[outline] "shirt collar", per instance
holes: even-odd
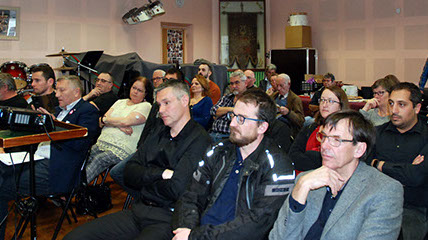
[[[390,131],[397,132],[401,134],[409,133],[413,133],[413,132],[421,134],[423,133],[423,124],[424,124],[418,116],[418,120],[416,124],[409,130],[403,133],[400,133],[397,128],[393,125],[391,121],[388,124],[388,125],[385,130]]]
[[[79,102],[81,98],[80,98],[75,101],[71,103],[64,108],[60,107],[61,111],[69,111]]]

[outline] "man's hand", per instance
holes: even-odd
[[[289,113],[289,109],[287,107],[281,106],[279,109],[280,113],[283,115],[287,115]]]
[[[162,178],[165,179],[171,179],[174,173],[174,171],[169,169],[165,169],[163,173],[162,174]]]
[[[376,108],[379,106],[379,101],[375,98],[371,98],[373,99],[368,100],[363,108],[364,111],[367,111],[371,109]]]
[[[53,119],[54,121],[56,119],[55,116],[42,107],[38,107],[40,108],[37,108],[37,111],[42,113],[45,114],[50,115]]]
[[[87,101],[92,98],[101,95],[101,91],[100,88],[96,87],[95,88],[91,90],[88,94],[83,97],[84,100]]]
[[[292,197],[298,202],[302,205],[306,203],[307,196],[310,191],[315,190],[327,186],[331,189],[333,196],[335,196],[340,189],[341,189],[343,185],[345,180],[335,171],[323,166],[301,177],[296,184],[292,192]]]
[[[172,240],[187,240],[190,234],[191,230],[192,229],[186,228],[178,228],[172,232],[175,234],[175,235]]]
[[[423,155],[419,155],[413,160],[412,165],[417,165],[423,162],[424,161],[424,157]]]

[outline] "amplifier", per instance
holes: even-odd
[[[56,129],[52,117],[48,114],[44,114],[37,111],[28,109],[8,107],[0,106],[0,129],[4,130],[9,129],[15,131],[26,131],[30,132],[41,133],[46,131],[50,132]]]

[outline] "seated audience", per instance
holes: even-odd
[[[230,75],[230,88],[232,93],[224,96],[211,108],[210,112],[214,119],[210,134],[214,142],[217,142],[224,138],[229,138],[230,129],[229,131],[230,120],[227,116],[227,112],[233,111],[233,108],[237,100],[246,90],[246,83],[245,85],[246,77],[241,70],[237,70]]]
[[[348,99],[346,94],[339,86],[334,86],[330,87],[325,87],[319,99],[319,112],[316,114],[314,123],[308,126],[303,127],[297,136],[290,149],[289,154],[290,157],[294,162],[296,170],[301,171],[305,171],[315,169],[322,166],[322,160],[320,150],[321,145],[316,137],[321,128],[325,119],[328,116],[333,113],[341,110],[345,110],[349,109]]]
[[[259,88],[260,88],[264,91],[266,91],[271,88],[272,88],[273,84],[275,84],[274,81],[272,85],[272,82],[270,78],[275,74],[276,74],[277,67],[273,64],[268,64],[265,69],[265,77],[264,79],[260,81]]]
[[[95,88],[91,90],[88,94],[83,97],[84,100],[89,102],[95,106],[99,111],[99,116],[102,117],[118,99],[117,95],[112,90],[114,80],[110,73],[100,73],[96,80]]]
[[[88,129],[88,136],[85,137],[53,142],[44,142],[40,143],[35,154],[46,158],[35,162],[35,186],[37,195],[45,195],[55,193],[70,192],[76,181],[77,174],[84,160],[96,133],[98,122],[98,110],[92,105],[82,99],[82,87],[81,82],[77,76],[69,75],[58,78],[56,96],[59,102],[59,107],[55,116],[57,120],[81,126]],[[17,195],[28,195],[30,191],[29,187],[30,175],[29,167],[26,163],[16,167],[18,168],[16,172],[21,172],[18,183],[12,167],[0,164],[2,173],[0,176],[0,219],[6,218],[8,210],[8,202],[17,198]],[[4,239],[5,227],[3,223],[0,234],[0,239]],[[47,110],[41,109],[43,112],[48,114]]]
[[[55,75],[53,69],[47,64],[40,64],[35,67],[31,68],[32,80],[31,87],[32,85],[34,95],[27,99],[27,102],[35,109],[42,107],[54,115],[56,108],[59,104],[55,91]]]
[[[101,134],[98,139],[96,144],[92,147],[90,156],[86,168],[87,182],[90,182],[103,171],[109,167],[116,164],[125,159],[136,151],[138,141],[144,128],[146,120],[150,111],[153,100],[153,90],[150,81],[143,77],[138,77],[130,89],[130,98],[116,101],[113,105],[101,119],[100,125],[102,128]]]
[[[191,119],[189,106],[190,96],[188,85],[179,80],[169,80],[158,87],[155,91],[156,101],[159,105],[159,114],[165,125],[158,125],[147,138],[144,144],[138,147],[137,151],[125,166],[124,173],[125,185],[139,192],[140,196],[132,205],[131,209],[122,211],[101,217],[78,227],[68,234],[64,239],[98,239],[102,240],[111,239],[147,239],[170,240],[173,236],[171,224],[173,212],[177,201],[191,180],[192,175],[204,153],[211,143],[210,138],[202,126]]]
[[[289,76],[286,74],[279,74],[276,78],[276,83],[278,92],[273,94],[272,97],[275,101],[278,107],[278,119],[289,125],[293,137],[295,137],[300,130],[303,125],[304,119],[303,109],[303,105],[301,100],[295,93],[290,90],[291,82]]]
[[[153,72],[152,77],[152,83],[154,88],[158,87],[158,86],[164,82],[165,74],[166,74],[165,71],[164,71],[160,69],[157,69]]]
[[[275,119],[276,105],[263,90],[248,90],[239,97],[232,112],[227,113],[231,119],[230,128],[231,133],[229,139],[211,148],[199,163],[199,167],[194,174],[190,185],[178,202],[175,210],[173,219],[174,239],[262,239],[266,238],[276,218],[277,213],[294,182],[294,169],[291,161],[271,139],[265,137],[265,133]]]
[[[190,106],[192,110],[192,118],[206,129],[207,129],[209,123],[211,118],[210,111],[211,107],[213,106],[212,101],[208,96],[209,92],[209,85],[206,79],[201,75],[196,75],[192,81]]]
[[[402,231],[403,239],[408,240],[422,240],[428,232],[428,161],[424,161],[424,157],[428,155],[428,125],[417,116],[421,108],[422,94],[419,89],[414,83],[403,82],[394,86],[389,97],[389,103],[391,110],[391,121],[377,127],[376,143],[373,156],[367,161],[375,168],[387,175],[399,181],[404,187],[404,207],[402,225]],[[381,186],[376,187],[381,190]]]
[[[21,96],[18,95],[16,91],[17,90],[15,81],[14,80],[11,74],[7,73],[0,73],[0,106],[5,106],[21,108],[27,108],[28,104],[26,100]]]
[[[319,109],[319,100],[324,89],[328,87],[335,86],[335,76],[331,73],[326,73],[323,77],[322,84],[323,82],[323,87],[322,87],[316,91],[312,97],[310,102],[309,104],[309,108],[311,112],[316,113]]]
[[[375,81],[371,87],[373,91],[374,98],[368,100],[364,107],[358,111],[367,119],[375,126],[381,125],[389,121],[391,113],[388,100],[393,86],[399,83],[391,79],[383,78]]]
[[[292,191],[284,203],[269,237],[271,240],[294,239],[378,239],[387,240],[398,239],[403,210],[403,188],[399,182],[375,170],[363,162],[365,158],[372,148],[375,140],[375,130],[371,123],[356,111],[347,110],[334,113],[327,117],[321,131],[317,137],[321,143],[322,167],[299,175]]]
[[[278,76],[278,74],[277,73],[273,73],[270,77],[269,79],[270,85],[271,87],[266,90],[266,93],[270,96],[271,96],[277,93],[278,92],[277,83],[276,85],[276,80]]]

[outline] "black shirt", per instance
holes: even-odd
[[[158,125],[154,130],[147,138],[143,145],[139,146],[137,151],[125,166],[124,173],[124,179],[125,185],[141,192],[141,196],[143,203],[148,201],[159,207],[173,208],[178,198],[184,191],[191,179],[192,174],[196,169],[200,160],[211,142],[211,139],[205,129],[193,120],[191,118],[176,137],[171,137],[170,132],[170,128],[164,125]],[[174,171],[172,179],[163,179],[162,174],[166,168]]]
[[[104,93],[94,98],[88,99],[88,102],[93,101],[96,105],[98,107],[100,116],[104,116],[105,114],[118,99],[117,95],[112,92],[114,91],[109,91],[111,92]]]
[[[325,88],[323,87],[321,88],[315,92],[309,104],[312,105],[314,105],[319,106],[319,99],[321,98],[322,92],[323,92]]]
[[[27,108],[28,104],[27,101],[21,96],[17,95],[13,97],[6,100],[0,101],[0,106],[5,106],[21,108]]]
[[[376,145],[374,155],[367,160],[369,164],[375,158],[385,162],[382,168],[383,173],[401,182],[404,186],[404,200],[405,204],[410,204],[416,206],[423,206],[428,207],[428,126],[419,119],[417,124],[405,133],[400,133],[391,122],[386,123],[377,127]],[[425,157],[425,161],[417,165],[412,165],[413,160],[420,154]]]

